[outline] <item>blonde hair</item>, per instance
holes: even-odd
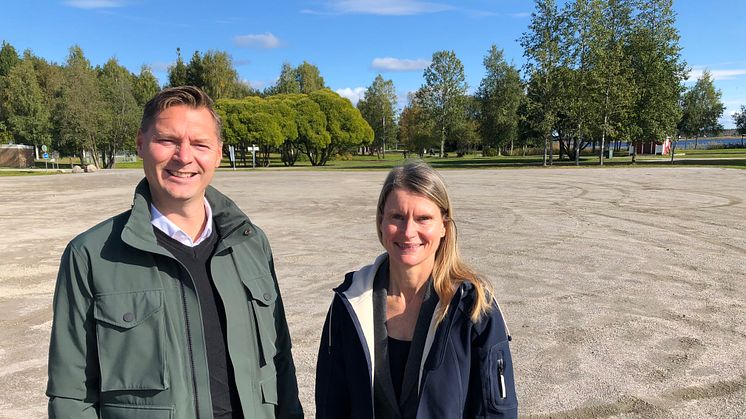
[[[470,316],[472,321],[476,322],[491,309],[492,286],[461,260],[457,244],[457,230],[450,201],[445,184],[442,178],[432,167],[421,161],[413,161],[392,169],[384,182],[379,197],[376,218],[376,227],[379,240],[383,245],[381,225],[386,201],[393,190],[404,190],[427,198],[439,207],[446,231],[435,254],[435,261],[432,275],[434,289],[442,303],[439,311],[436,315],[438,323],[444,318],[451,300],[456,290],[461,283],[467,281],[473,285],[476,297]]]

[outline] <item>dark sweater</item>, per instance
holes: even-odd
[[[214,419],[238,419],[243,417],[234,377],[232,366],[227,350],[225,309],[218,293],[214,286],[209,268],[211,259],[218,241],[218,235],[216,230],[201,243],[193,247],[186,246],[154,227],[157,243],[169,251],[187,271],[182,273],[181,279],[185,281],[185,286],[194,287],[200,304],[210,378],[210,389]]]

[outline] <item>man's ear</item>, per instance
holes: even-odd
[[[142,153],[142,149],[144,146],[144,137],[142,132],[139,128],[138,130],[136,140],[136,147],[137,155],[141,158],[143,157]]]
[[[215,168],[219,168],[221,164],[223,155],[223,142],[219,140],[218,143],[218,158],[216,159]]]

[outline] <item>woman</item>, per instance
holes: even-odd
[[[426,163],[416,162],[392,169],[385,181],[378,202],[376,224],[379,239],[386,251],[373,264],[346,275],[344,282],[337,288],[324,325],[317,363],[316,390],[316,418],[321,419],[335,418],[376,419],[415,418],[419,419],[484,418],[512,418],[517,416],[517,401],[514,386],[508,330],[488,284],[461,261],[458,251],[456,230],[449,198],[442,178]]]

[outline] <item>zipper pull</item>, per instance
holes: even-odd
[[[504,375],[504,362],[502,358],[501,358],[497,360],[497,364],[499,379],[499,389],[500,397],[501,399],[505,399],[507,397],[506,393],[506,389]]]

